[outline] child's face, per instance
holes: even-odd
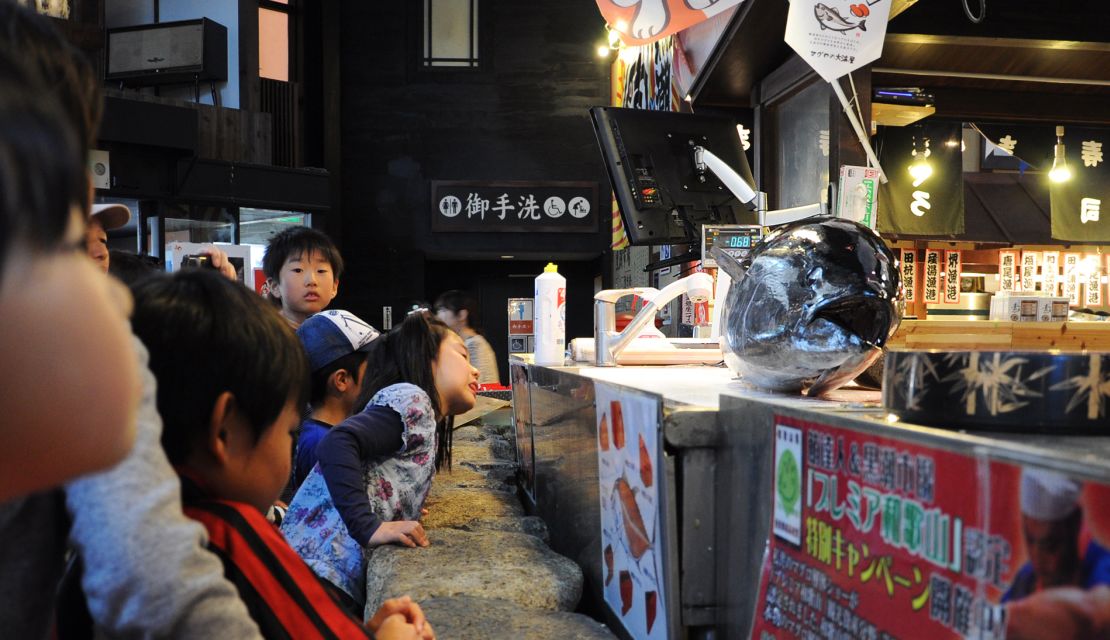
[[[456,415],[466,412],[474,406],[478,389],[479,371],[470,364],[468,350],[460,337],[453,332],[447,334],[442,340],[437,357],[432,366],[436,389],[440,398],[440,405],[445,415]]]
[[[226,459],[216,479],[207,478],[219,498],[247,503],[264,512],[276,501],[289,478],[291,468],[292,434],[299,424],[299,413],[294,403],[290,402],[285,407],[276,421],[267,427],[256,442],[244,418],[238,415],[238,424],[232,424],[227,431],[226,442]]]
[[[0,411],[6,428],[0,428],[0,501],[24,492],[58,484],[71,477],[114,465],[130,450],[135,434],[135,416],[141,392],[137,363],[127,319],[132,303],[126,288],[97,269],[84,253],[60,247],[47,251],[33,251],[17,244],[11,248],[0,283],[0,316],[6,320],[0,343],[4,366],[0,372]],[[83,211],[75,210],[63,244],[76,249],[84,235]],[[82,443],[76,446],[62,446],[58,443]]]
[[[85,243],[87,254],[102,271],[108,272],[109,268],[109,250],[107,244],[107,234],[103,227],[97,219],[94,217],[89,219],[86,232]]]
[[[273,295],[281,301],[283,315],[298,322],[302,322],[308,317],[326,308],[337,294],[339,283],[334,276],[331,263],[326,260],[322,254],[314,251],[310,254],[291,256],[283,265],[279,273],[278,283],[273,288]]]

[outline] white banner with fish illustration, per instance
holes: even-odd
[[[595,398],[597,416],[598,466],[604,600],[631,637],[639,639],[663,639],[668,637],[669,618],[666,604],[667,600],[664,533],[665,493],[663,489],[661,430],[662,400],[657,396],[596,381]]]
[[[879,58],[882,51],[890,8],[891,0],[793,0],[790,5],[785,34],[785,42],[824,79],[831,82]]]

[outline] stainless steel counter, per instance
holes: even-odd
[[[578,562],[585,574],[584,609],[605,619],[602,591],[595,384],[601,381],[661,397],[666,466],[664,522],[671,534],[666,536],[671,589],[667,605],[676,621],[672,637],[745,638],[751,625],[770,520],[774,416],[790,416],[991,459],[1050,468],[1084,478],[1110,482],[1110,439],[993,434],[984,436],[891,422],[880,407],[878,391],[843,389],[822,400],[760,392],[732,379],[727,369],[712,367],[540,367],[517,360],[511,363],[518,447],[525,471],[526,505],[549,524],[552,548]]]

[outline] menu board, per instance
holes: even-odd
[[[1017,638],[1052,629],[1051,637],[1066,637],[1064,621],[1103,637],[1105,585],[1110,584],[1110,486],[1088,482],[1050,469],[1015,464],[849,429],[775,416],[775,435],[772,534],[762,568],[753,638],[849,637],[854,638]]]

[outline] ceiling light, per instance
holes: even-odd
[[[1072,176],[1071,172],[1066,163],[1065,148],[1062,138],[1064,134],[1064,126],[1056,126],[1056,133],[1057,141],[1054,150],[1054,160],[1049,175],[1050,180],[1058,183],[1068,181]]]

